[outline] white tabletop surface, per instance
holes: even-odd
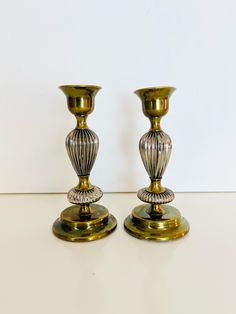
[[[58,239],[51,233],[51,226],[62,210],[69,205],[64,194],[38,195],[0,195],[0,246],[1,250],[0,269],[0,314],[63,314],[67,313],[92,314],[142,314],[150,313],[171,314],[236,314],[236,193],[179,193],[173,203],[190,222],[190,234],[179,240],[163,243],[139,240],[128,235],[123,228],[123,221],[133,208],[140,203],[135,194],[105,194],[99,203],[107,207],[117,218],[119,224],[117,230],[107,238],[89,243],[70,243]]]

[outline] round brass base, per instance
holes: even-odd
[[[87,215],[80,216],[79,213],[80,205],[71,206],[65,209],[61,214],[60,218],[55,221],[53,225],[53,231],[54,235],[61,239],[68,241],[74,242],[78,242],[91,241],[103,238],[109,234],[114,231],[117,225],[117,221],[113,215],[109,214],[108,210],[103,206],[96,204],[91,204],[90,207],[92,211],[91,215]]]
[[[144,204],[134,208],[131,215],[126,218],[124,222],[124,226],[127,232],[133,236],[141,239],[163,241],[173,240],[182,237],[189,232],[189,225],[187,221],[182,217],[179,211],[175,208],[171,206],[167,205],[162,205],[164,212],[163,216],[159,216],[154,217],[149,214],[151,206],[150,204]]]

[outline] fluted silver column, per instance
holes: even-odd
[[[89,177],[91,170],[94,164],[99,146],[99,141],[98,137],[94,132],[87,128],[85,129],[78,129],[76,128],[67,135],[66,141],[66,145],[67,151],[73,167],[79,178],[82,177]],[[93,186],[87,189],[82,189],[78,186],[69,191],[67,196],[70,203],[75,204],[88,204],[93,203],[97,201],[101,198],[103,194],[100,188]]]

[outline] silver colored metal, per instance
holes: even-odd
[[[75,188],[72,188],[67,194],[67,198],[70,203],[75,204],[88,204],[97,202],[103,195],[103,193],[99,187],[95,186],[92,186],[94,187],[90,190],[86,190],[82,191]]]
[[[145,168],[151,179],[161,179],[167,166],[170,157],[172,146],[171,140],[169,136],[161,130],[157,131],[153,131],[151,130],[142,136],[139,143],[139,148],[141,157]]]
[[[137,195],[140,200],[147,203],[154,204],[165,204],[171,202],[173,199],[174,201],[174,192],[167,188],[162,192],[157,193],[151,192],[150,192],[145,188],[143,188],[138,191]]]
[[[141,157],[145,168],[151,180],[161,180],[170,158],[172,148],[172,144],[171,139],[166,133],[161,130],[150,130],[141,137],[139,144],[139,148]],[[142,188],[144,189],[139,190],[137,195],[139,199],[146,203],[157,204],[163,204],[171,202],[174,198],[174,194],[171,190],[166,188],[161,192],[156,193],[152,191],[147,190],[147,188]]]
[[[78,176],[89,176],[91,170],[94,164],[97,154],[99,146],[99,140],[97,135],[92,130],[88,129],[80,129],[76,128],[69,133],[66,139],[66,146],[67,152],[71,161],[72,165]]]
[[[98,137],[95,132],[94,132],[88,128],[84,129],[80,129],[76,128],[69,133],[66,139],[66,147],[68,155],[71,161],[72,165],[78,176],[89,176],[95,161],[97,154],[99,146],[99,141]],[[76,187],[68,191],[67,197],[68,201],[73,204],[88,204],[96,202],[102,197],[103,193],[99,187],[93,186],[93,188],[89,190],[81,190]]]

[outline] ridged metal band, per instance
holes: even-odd
[[[99,187],[95,186],[90,190],[80,191],[74,188],[73,188],[68,192],[67,197],[68,201],[73,204],[88,204],[96,202],[102,197],[103,193]]]
[[[66,146],[68,154],[74,169],[78,176],[85,176],[89,175],[94,163],[96,158],[99,145],[99,140],[97,135],[92,130],[88,129],[73,129],[68,135],[66,139]]]
[[[174,198],[174,192],[169,189],[165,188],[165,191],[158,193],[150,192],[143,188],[138,191],[137,195],[140,200],[147,203],[156,204],[165,204],[171,202]]]

